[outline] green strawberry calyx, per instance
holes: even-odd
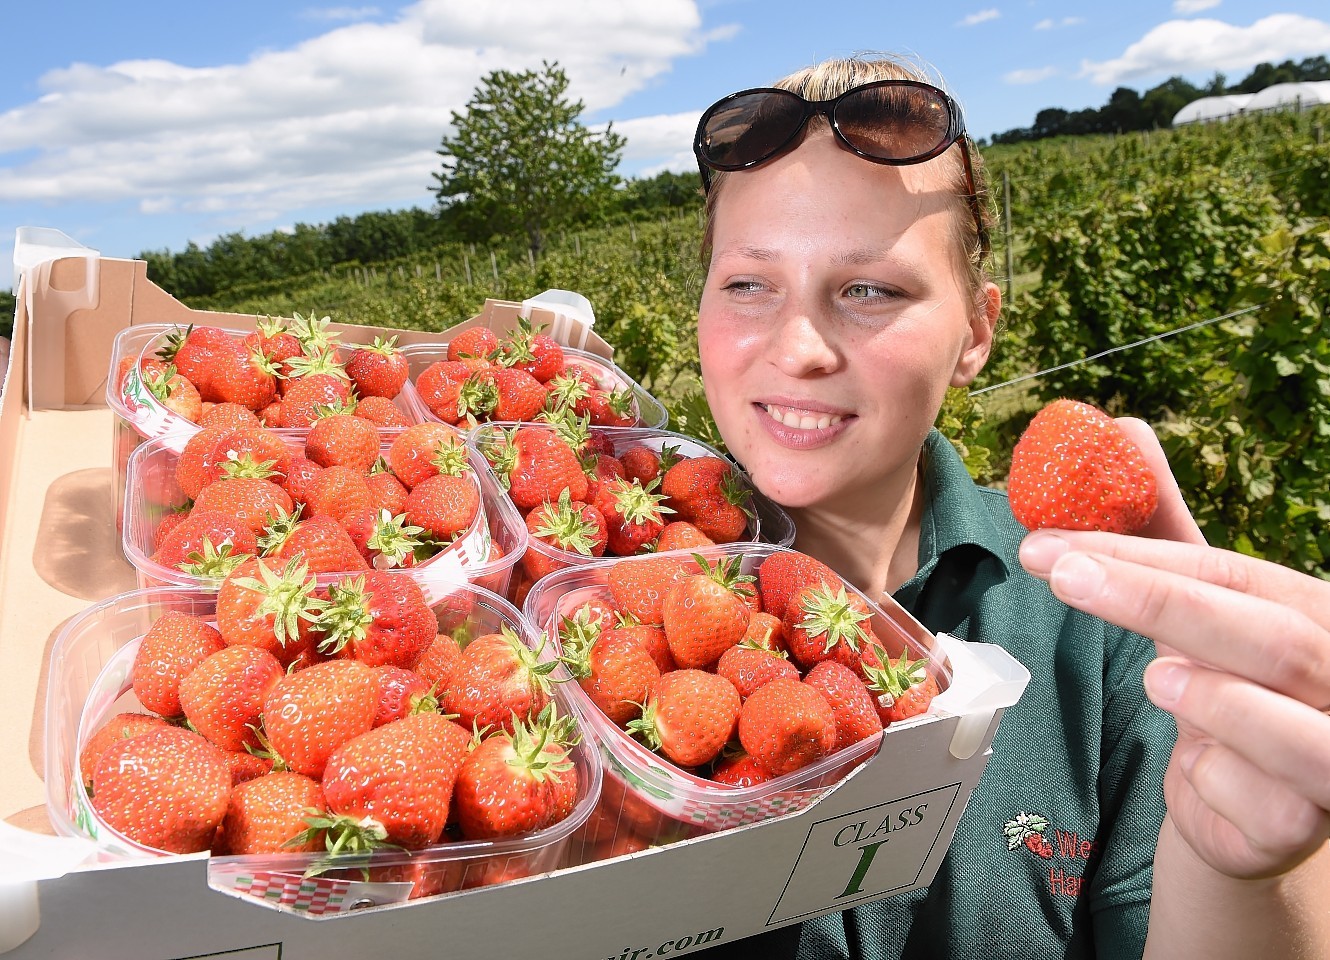
[[[808,592],[802,600],[803,617],[796,626],[812,637],[825,637],[824,652],[829,653],[842,641],[857,653],[868,636],[862,623],[872,618],[867,610],[858,609],[852,604],[845,588],[841,587],[834,591],[828,587],[819,587]]]

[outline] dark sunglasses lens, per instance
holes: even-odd
[[[952,121],[948,104],[939,93],[928,88],[904,84],[863,87],[842,98],[835,109],[835,120],[840,130],[856,149],[870,156],[886,160],[909,160],[929,156],[947,143]]]
[[[762,91],[726,100],[715,106],[702,125],[701,151],[707,163],[721,169],[736,169],[760,162],[774,155],[798,132],[803,120],[803,102],[796,96],[776,91]]]

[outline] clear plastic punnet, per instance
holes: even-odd
[[[113,433],[113,495],[117,504],[123,502],[128,459],[138,445],[147,439],[162,438],[163,444],[179,452],[190,437],[200,429],[199,425],[167,408],[157,400],[140,377],[141,362],[156,355],[166,344],[168,335],[181,329],[177,324],[155,323],[126,326],[118,333],[113,341],[105,395],[107,405],[115,414]],[[417,405],[405,391],[394,398],[394,403],[410,423],[422,422]],[[242,336],[250,331],[218,325],[235,335]]]
[[[449,590],[459,580],[474,583],[503,595],[509,588],[513,572],[526,548],[528,537],[524,522],[480,455],[473,450],[468,454],[481,495],[481,508],[471,527],[440,552],[401,572],[417,581],[427,594]],[[159,437],[140,444],[129,457],[121,528],[123,553],[135,568],[140,588],[171,586],[200,590],[217,589],[217,582],[159,563],[154,557],[154,534],[164,516],[186,507],[190,503],[176,480],[176,464],[180,455],[169,440]],[[296,453],[301,449],[308,430],[298,431],[276,431]],[[397,431],[383,430],[382,450],[386,451]],[[320,579],[339,575],[335,572]]]
[[[611,361],[588,351],[563,345],[566,364],[578,366],[589,373],[594,380],[607,390],[630,390],[634,399],[636,426],[656,428],[664,428],[668,422],[668,412],[660,401]],[[415,386],[416,377],[433,364],[447,359],[448,340],[443,339],[436,343],[408,344],[401,349],[410,364],[410,375],[403,391],[410,403],[414,404],[416,418],[424,420],[442,420],[429,406]]]
[[[879,751],[890,751],[893,729],[928,721],[933,711],[888,726],[882,735],[859,741],[798,770],[750,787],[732,787],[697,775],[656,754],[613,723],[575,682],[567,683],[571,701],[594,736],[606,770],[600,806],[575,838],[577,851],[586,861],[753,823],[806,808]],[[525,598],[523,610],[535,628],[544,631],[550,656],[560,656],[559,623],[588,601],[611,600],[608,573],[616,564],[642,562],[639,557],[594,561],[554,573],[537,582]],[[876,602],[847,582],[846,590],[858,595],[872,612],[871,629],[893,659],[907,653],[911,659],[928,660],[927,669],[939,685],[939,705],[953,681],[952,661],[938,639],[898,604]],[[718,557],[742,556],[742,572],[754,574],[767,558],[788,548],[764,543],[734,543],[696,551],[713,562]]]
[[[685,458],[709,456],[725,459],[715,448],[687,435],[662,429],[623,427],[592,427],[593,433],[608,440],[616,456],[635,446],[643,446],[658,452],[668,448]],[[795,523],[784,509],[755,488],[742,469],[734,467],[735,474],[749,492],[750,519],[742,540],[766,542],[790,547],[795,541]],[[530,536],[525,550],[541,554],[541,568],[564,568],[592,562],[594,558],[553,546]],[[497,422],[475,426],[468,434],[468,442],[480,455],[488,471],[493,472],[483,454],[486,447],[519,424]],[[508,596],[519,602],[534,579],[523,564],[515,569]],[[545,424],[527,425],[539,429],[553,429]]]
[[[543,874],[567,864],[569,839],[594,811],[603,778],[599,756],[583,730],[570,755],[577,775],[577,797],[569,815],[550,827],[505,839],[444,841],[418,851],[382,849],[352,860],[321,863],[322,854],[297,853],[209,857],[209,885],[218,891],[302,916],[319,917],[363,907],[405,902]],[[118,595],[88,608],[65,625],[51,650],[45,724],[45,778],[48,814],[58,835],[89,838],[97,844],[96,862],[109,863],[173,855],[139,845],[102,822],[95,811],[80,768],[80,752],[94,732],[110,718],[124,712],[144,712],[132,690],[131,668],[140,640],[155,620],[171,610],[211,618],[215,610],[215,593],[172,587],[160,587]],[[541,640],[515,607],[493,592],[466,583],[432,603],[442,631],[474,637],[508,628],[533,647]],[[555,686],[554,701],[561,714],[573,713],[563,684]]]

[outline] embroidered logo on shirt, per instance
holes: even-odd
[[[1052,861],[1056,859],[1080,860],[1084,864],[1098,855],[1099,847],[1098,842],[1082,839],[1078,833],[1052,828],[1049,819],[1040,814],[1021,811],[1017,816],[1004,824],[1002,830],[1008,850],[1017,850],[1023,847],[1031,854],[1043,861]],[[1049,863],[1048,868],[1049,893],[1075,897],[1082,892],[1085,880],[1083,867],[1081,874],[1069,873],[1056,863]]]

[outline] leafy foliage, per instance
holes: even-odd
[[[453,133],[444,136],[439,154],[444,158],[436,192],[442,208],[455,207],[463,233],[469,239],[484,241],[497,234],[524,233],[533,252],[540,253],[549,228],[589,219],[609,205],[618,179],[614,174],[625,140],[608,126],[602,133],[593,133],[579,122],[584,104],[566,99],[569,82],[564,70],[546,61],[541,72],[496,70],[485,77],[462,113],[452,112]]]

